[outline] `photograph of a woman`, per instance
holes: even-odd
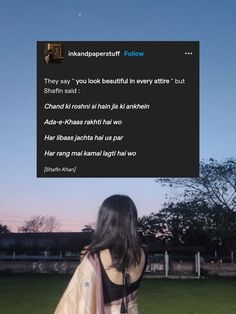
[[[91,244],[85,249],[83,260],[77,268],[55,311],[55,314],[114,314],[123,313],[138,314],[137,297],[137,293],[147,262],[147,256],[138,238],[137,231],[137,210],[134,203],[128,196],[122,195],[114,195],[106,198],[99,210],[96,227]]]

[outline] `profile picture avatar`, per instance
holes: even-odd
[[[44,61],[46,64],[53,63],[62,63],[64,59],[64,48],[63,44],[57,43],[46,43],[44,47]]]

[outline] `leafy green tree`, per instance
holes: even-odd
[[[153,213],[148,216],[141,217],[139,220],[139,231],[153,243],[155,238],[157,244],[167,246],[202,246],[210,250],[215,249],[221,246],[228,250],[234,250],[236,241],[236,213],[230,212],[223,207],[218,205],[210,206],[205,202],[201,202],[194,200],[196,201],[186,202],[170,203],[165,205],[158,213]]]
[[[228,158],[221,162],[211,158],[207,162],[203,161],[200,164],[200,176],[191,178],[160,178],[155,180],[165,186],[169,186],[175,188],[179,188],[183,192],[178,195],[178,199],[181,195],[184,200],[191,201],[195,200],[205,202],[210,206],[220,206],[224,208],[229,211],[236,211],[236,160],[233,158]]]
[[[180,202],[176,204],[172,203],[162,209],[159,214],[161,218],[162,223],[165,227],[163,231],[164,237],[165,242],[172,245],[197,246],[204,246],[211,241],[210,236],[209,230],[211,227],[212,220],[211,217],[211,208],[208,207],[206,203],[197,202],[196,200],[192,202]]]
[[[211,228],[209,227],[208,232],[214,239],[215,243],[219,243],[227,249],[235,250],[236,246],[236,167],[236,159],[232,158],[228,158],[220,162],[212,158],[208,160],[200,162],[200,176],[196,178],[163,178],[155,180],[165,186],[169,186],[178,190],[181,191],[178,195],[178,203],[180,200],[187,202],[201,202],[207,204],[211,211],[211,215],[205,215],[207,221],[211,223]],[[196,230],[189,229],[193,231],[193,236],[196,235]]]

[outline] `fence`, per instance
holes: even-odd
[[[167,251],[163,254],[155,254],[148,257],[148,262],[144,277],[151,278],[189,278],[196,279],[202,276],[236,277],[236,264],[232,258],[222,258],[222,256],[209,256],[201,256],[199,252],[189,254],[169,253]],[[73,273],[76,267],[79,265],[80,257],[78,253],[70,254],[68,253],[63,255],[61,251],[58,255],[49,255],[46,250],[42,255],[18,255],[14,252],[10,255],[0,255],[0,272],[19,273]]]
[[[149,257],[148,264],[146,270],[145,277],[173,278],[200,278],[201,271],[200,258],[200,253],[198,252],[195,254],[189,255],[183,256],[185,255],[173,254],[169,254],[167,251],[163,254],[158,254]]]

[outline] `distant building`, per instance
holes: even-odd
[[[14,233],[0,234],[0,256],[15,254],[16,255],[24,255],[28,256],[35,255],[41,255],[46,253],[49,256],[60,256],[58,255],[69,256],[78,255],[83,248],[91,242],[92,232],[52,232],[50,233]]]

